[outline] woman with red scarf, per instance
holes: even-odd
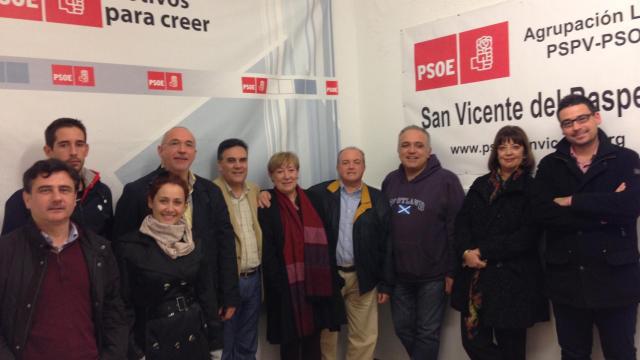
[[[275,188],[271,190],[271,207],[259,210],[259,219],[263,234],[263,268],[265,299],[267,310],[267,338],[270,343],[281,345],[281,360],[320,360],[320,329],[336,327],[332,323],[330,309],[330,299],[333,294],[332,274],[327,239],[321,219],[305,192],[297,185],[299,166],[299,161],[296,155],[290,151],[273,154],[268,164],[268,171]]]
[[[548,306],[542,292],[542,274],[538,251],[539,229],[531,220],[530,205],[531,174],[535,165],[528,138],[524,131],[516,126],[504,126],[496,134],[488,164],[490,173],[476,179],[467,193],[463,206],[456,219],[454,245],[460,265],[455,278],[452,296],[452,306],[461,312],[462,343],[471,360],[524,360],[526,356],[526,329],[537,322],[548,320]]]

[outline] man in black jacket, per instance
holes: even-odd
[[[46,156],[65,162],[79,173],[81,177],[80,187],[78,188],[77,203],[71,219],[76,223],[82,225],[100,235],[106,237],[110,236],[113,218],[112,197],[109,187],[100,181],[100,174],[96,171],[88,169],[84,166],[85,160],[89,152],[89,146],[85,127],[79,120],[68,118],[59,118],[52,122],[45,130],[45,145],[43,149]],[[26,224],[30,218],[30,214],[22,199],[22,189],[15,192],[6,202],[2,232],[2,236]]]
[[[564,137],[558,144],[555,151],[541,160],[536,177],[533,203],[535,216],[545,226],[547,243],[545,252],[547,292],[553,304],[558,340],[562,350],[562,359],[591,359],[593,324],[598,328],[604,357],[608,359],[635,359],[634,337],[636,326],[637,305],[640,300],[640,273],[636,223],[640,210],[640,160],[634,151],[611,144],[606,134],[598,128],[601,118],[594,104],[586,97],[574,94],[566,97],[560,101],[557,115]]]
[[[338,273],[342,284],[341,292],[344,302],[348,324],[348,341],[346,358],[351,360],[362,359],[373,359],[378,333],[378,305],[387,302],[391,289],[393,273],[390,235],[389,230],[390,208],[388,202],[379,190],[366,185],[362,180],[365,169],[365,155],[359,148],[347,147],[339,152],[337,167],[339,180],[329,181],[318,184],[308,190],[310,197],[316,204],[324,223],[329,242],[330,255],[337,264]],[[337,333],[323,330],[321,340],[323,359],[336,359]]]
[[[74,359],[103,359],[120,360],[126,357],[128,329],[119,288],[120,284],[117,265],[108,241],[69,220],[76,204],[76,194],[80,179],[76,171],[62,161],[51,159],[38,161],[26,171],[23,178],[23,199],[32,217],[24,226],[0,238],[0,359],[67,359],[72,353]]]
[[[158,154],[161,160],[161,167],[139,179],[126,185],[120,198],[117,202],[114,229],[114,240],[127,233],[138,229],[144,217],[148,214],[147,199],[148,186],[158,174],[167,171],[182,177],[191,186],[188,201],[188,208],[184,215],[187,223],[193,229],[194,239],[203,241],[214,272],[213,277],[216,281],[221,317],[223,321],[231,318],[239,301],[237,268],[234,235],[227,207],[220,189],[210,181],[196,175],[189,169],[196,156],[196,142],[191,132],[183,127],[175,127],[165,133],[158,148]]]

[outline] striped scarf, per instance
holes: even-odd
[[[306,195],[298,186],[296,190],[300,208],[300,213],[288,197],[276,189],[275,193],[279,206],[284,235],[283,255],[287,272],[294,317],[298,334],[301,338],[312,334],[316,331],[313,319],[313,307],[307,300],[316,297],[329,297],[332,293],[331,273],[327,239],[322,221]]]

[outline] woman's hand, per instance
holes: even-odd
[[[482,269],[486,267],[487,263],[481,259],[481,255],[479,249],[475,248],[476,249],[470,249],[466,250],[463,254],[463,266],[464,266],[476,269]]]
[[[220,360],[222,357],[222,349],[218,349],[220,350],[214,350],[210,351],[210,359],[213,360]]]

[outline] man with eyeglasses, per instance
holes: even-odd
[[[210,266],[213,271],[218,291],[218,304],[221,320],[227,320],[232,317],[239,302],[238,279],[236,268],[236,256],[233,231],[230,221],[227,207],[220,189],[210,181],[193,173],[190,169],[196,155],[196,141],[192,133],[185,127],[175,127],[165,133],[157,150],[162,163],[159,168],[139,179],[126,185],[116,207],[114,230],[114,241],[126,233],[137,230],[148,213],[147,200],[148,187],[156,176],[164,172],[170,172],[183,178],[189,185],[188,206],[184,216],[187,224],[192,228],[195,240],[204,242]],[[222,349],[222,343],[211,344],[212,350]],[[222,329],[215,329],[217,333]],[[222,336],[215,336],[217,340]]]
[[[559,102],[557,115],[564,138],[558,143],[555,152],[542,159],[537,172],[533,200],[534,214],[546,230],[546,288],[553,305],[558,340],[562,351],[562,359],[591,359],[593,324],[598,328],[604,357],[608,359],[636,359],[634,341],[636,325],[637,305],[640,300],[640,270],[636,223],[640,210],[640,161],[637,152],[612,144],[604,131],[598,128],[602,120],[594,104],[583,95],[571,94]]]

